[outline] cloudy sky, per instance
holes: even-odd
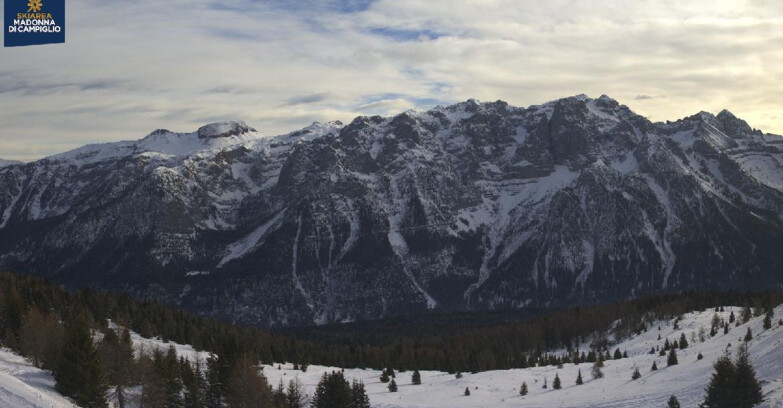
[[[391,114],[412,108],[424,109],[473,98],[488,102],[500,99],[522,107],[580,93],[595,97],[607,94],[654,120],[673,120],[704,110],[716,113],[725,107],[763,131],[783,134],[783,2],[776,0],[703,1],[585,0],[494,0],[458,2],[454,0],[268,0],[67,0],[67,31],[65,44],[0,49],[0,158],[31,160],[89,143],[141,138],[156,127],[188,132],[207,122],[241,118],[265,134],[280,134],[318,121],[349,120],[359,114]]]

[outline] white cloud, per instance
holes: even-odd
[[[2,49],[0,58],[0,157],[29,160],[86,143],[141,137],[153,129],[192,130],[211,120],[242,118],[265,134],[283,133],[319,120],[350,120],[357,114],[389,114],[413,107],[419,108],[471,98],[501,100],[524,106],[579,93],[593,95],[608,94],[654,120],[675,119],[701,110],[716,111],[727,108],[765,131],[783,133],[780,96],[783,91],[783,23],[778,2],[762,0],[732,1],[555,1],[547,2],[378,0],[364,8],[363,2],[309,2],[144,0],[126,1],[69,0],[66,44]]]

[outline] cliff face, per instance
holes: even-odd
[[[653,123],[607,97],[593,99],[579,95],[524,109],[501,102],[479,103],[474,100],[425,112],[406,112],[393,117],[358,117],[346,126],[338,122],[319,124],[285,135],[265,138],[242,122],[210,124],[191,134],[158,130],[140,140],[85,147],[27,164],[15,164],[0,168],[0,268],[39,274],[73,286],[95,286],[168,301],[225,320],[263,326],[313,324],[420,312],[430,308],[454,310],[585,304],[686,289],[764,289],[783,285],[783,137],[759,133],[725,110],[716,116],[703,112],[676,122]]]

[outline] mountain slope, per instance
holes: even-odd
[[[75,408],[76,406],[54,389],[54,380],[50,372],[36,368],[30,362],[2,347],[0,351],[0,406],[7,408]]]
[[[302,325],[423,312],[429,309],[454,310],[585,304],[661,292],[694,289],[757,289],[782,286],[783,255],[783,138],[755,130],[725,110],[716,116],[703,112],[675,122],[653,123],[606,96],[594,99],[581,95],[523,109],[502,102],[482,103],[473,100],[424,112],[409,111],[393,117],[358,117],[347,125],[337,122],[316,125],[280,137],[264,137],[242,122],[212,123],[190,134],[158,130],[141,140],[88,146],[31,163],[0,169],[0,267],[39,274],[75,286],[96,286],[164,300],[222,319],[263,326]]]
[[[12,165],[21,164],[23,164],[23,162],[14,160],[9,160],[1,159],[0,157],[0,167],[4,167]]]
[[[411,385],[411,371],[395,374],[399,392],[389,393],[386,384],[379,382],[380,370],[345,369],[345,376],[349,381],[353,378],[363,381],[373,406],[378,408],[537,407],[603,408],[616,407],[631,408],[664,407],[670,396],[675,395],[683,407],[695,407],[703,401],[705,391],[712,375],[714,361],[728,350],[733,356],[749,326],[755,336],[747,345],[760,382],[765,400],[759,407],[778,408],[783,407],[783,327],[776,323],[771,330],[762,330],[763,315],[724,334],[721,330],[714,338],[709,336],[713,310],[685,314],[677,330],[671,322],[659,322],[648,331],[612,346],[628,352],[628,358],[605,361],[604,378],[594,380],[591,376],[592,363],[573,364],[567,363],[561,368],[550,366],[481,372],[473,374],[464,373],[462,378],[456,379],[454,374],[435,371],[421,371],[422,385]],[[322,374],[339,368],[310,365],[305,373],[292,369],[292,364],[284,364],[279,371],[276,365],[266,365],[263,371],[272,385],[298,377],[311,396]],[[672,341],[679,338],[684,333],[690,343],[687,349],[677,351],[679,364],[667,367],[667,358],[649,354],[650,347],[662,347],[665,339]],[[727,320],[732,309],[738,316],[741,308],[729,307],[723,312],[718,312],[719,318]],[[554,390],[551,385],[556,374],[561,378],[562,390]],[[523,397],[518,394],[522,381],[528,385],[529,394]],[[574,385],[579,369],[583,377],[584,385]],[[638,380],[630,379],[635,368],[639,369],[641,376]],[[775,309],[776,316],[781,316],[783,306]],[[699,339],[700,329],[704,331],[704,342]],[[466,386],[471,392],[470,397],[463,394]],[[659,370],[650,371],[654,360]],[[542,388],[545,378],[549,384],[547,389]],[[703,356],[702,361],[696,358],[700,352]],[[656,340],[659,333],[662,339]]]

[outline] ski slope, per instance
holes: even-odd
[[[685,314],[679,324],[679,329],[674,330],[672,321],[651,325],[647,332],[611,347],[627,351],[629,358],[605,361],[604,378],[595,380],[590,377],[592,363],[566,364],[560,369],[554,366],[492,371],[474,374],[464,373],[460,380],[448,373],[433,371],[421,371],[422,385],[413,386],[410,380],[412,372],[397,373],[398,392],[390,394],[386,384],[379,382],[380,370],[345,369],[347,379],[357,378],[364,382],[373,408],[463,408],[494,407],[571,408],[582,407],[620,408],[664,407],[670,395],[676,395],[683,407],[696,407],[701,401],[712,371],[712,363],[728,349],[733,355],[749,327],[755,337],[747,344],[766,400],[759,408],[783,408],[783,328],[777,323],[783,314],[783,305],[775,309],[772,329],[763,330],[763,315],[732,329],[726,336],[721,330],[711,339],[708,334],[714,310]],[[76,407],[54,390],[54,381],[50,373],[33,367],[28,361],[6,349],[0,349],[0,408],[71,408]],[[306,373],[295,370],[290,363],[277,365],[263,365],[263,371],[272,385],[295,378],[301,379],[308,394],[312,394],[322,373],[340,368],[310,365]],[[208,353],[195,351],[191,346],[164,342],[158,339],[145,339],[132,332],[132,340],[137,351],[157,349],[164,351],[173,346],[179,355],[192,361],[206,358]],[[662,346],[665,339],[672,341],[680,338],[684,332],[690,344],[686,350],[678,350],[679,365],[666,367],[666,357],[648,354],[651,347]],[[728,321],[731,310],[739,318],[742,309],[738,307],[728,307],[718,316]],[[563,387],[560,391],[551,388],[556,372],[560,377]],[[529,395],[519,396],[519,388],[523,381],[528,384]],[[643,376],[634,382],[630,377],[636,366]],[[579,368],[585,383],[578,386],[574,384]],[[698,332],[703,328],[706,334],[705,342],[698,341]],[[658,371],[649,371],[653,361],[657,361]],[[549,386],[548,390],[541,388],[545,377]],[[466,387],[470,388],[471,396],[463,396]],[[701,351],[703,360],[695,358]]]
[[[54,380],[50,372],[36,368],[26,359],[15,354],[8,349],[2,348],[0,352],[0,407],[5,408],[73,408],[77,407],[54,390]]]
[[[664,407],[671,394],[676,396],[684,407],[695,407],[701,402],[713,369],[712,364],[727,349],[734,353],[749,326],[755,336],[749,343],[749,350],[765,395],[764,408],[783,408],[783,328],[776,323],[783,314],[783,306],[775,309],[773,329],[762,331],[763,315],[732,329],[726,336],[721,330],[713,339],[709,334],[713,310],[686,314],[675,331],[672,322],[660,322],[661,331],[655,324],[646,332],[615,346],[628,352],[629,358],[605,361],[604,379],[591,379],[591,363],[564,365],[561,370],[554,366],[484,372],[475,374],[464,373],[460,380],[453,375],[434,371],[421,371],[422,385],[411,385],[411,372],[397,374],[398,393],[389,393],[386,384],[379,382],[380,370],[345,369],[347,379],[356,378],[364,382],[373,407],[380,408],[430,408],[529,407],[533,408],[570,407]],[[281,371],[275,366],[265,366],[263,371],[272,385],[297,377],[302,381],[311,396],[322,372],[338,369],[333,367],[309,366],[306,374],[292,369],[292,364],[283,364]],[[679,338],[684,332],[691,346],[684,350],[678,350],[679,365],[666,367],[666,357],[648,354],[652,346],[662,346],[666,337],[671,341]],[[691,332],[697,335],[701,327],[706,333],[706,342],[691,341]],[[727,320],[732,309],[739,318],[741,308],[733,307],[717,314]],[[552,390],[552,382],[556,373],[560,376],[563,388],[559,390]],[[529,394],[523,397],[518,394],[523,380],[528,384]],[[574,384],[579,368],[585,384],[578,386]],[[643,376],[632,382],[631,376],[636,366]],[[657,361],[659,371],[651,372],[652,362]],[[463,396],[465,387],[470,388],[471,396]],[[550,388],[541,389],[545,377]],[[696,360],[699,352],[705,357],[701,360]],[[662,339],[656,340],[660,332]]]

